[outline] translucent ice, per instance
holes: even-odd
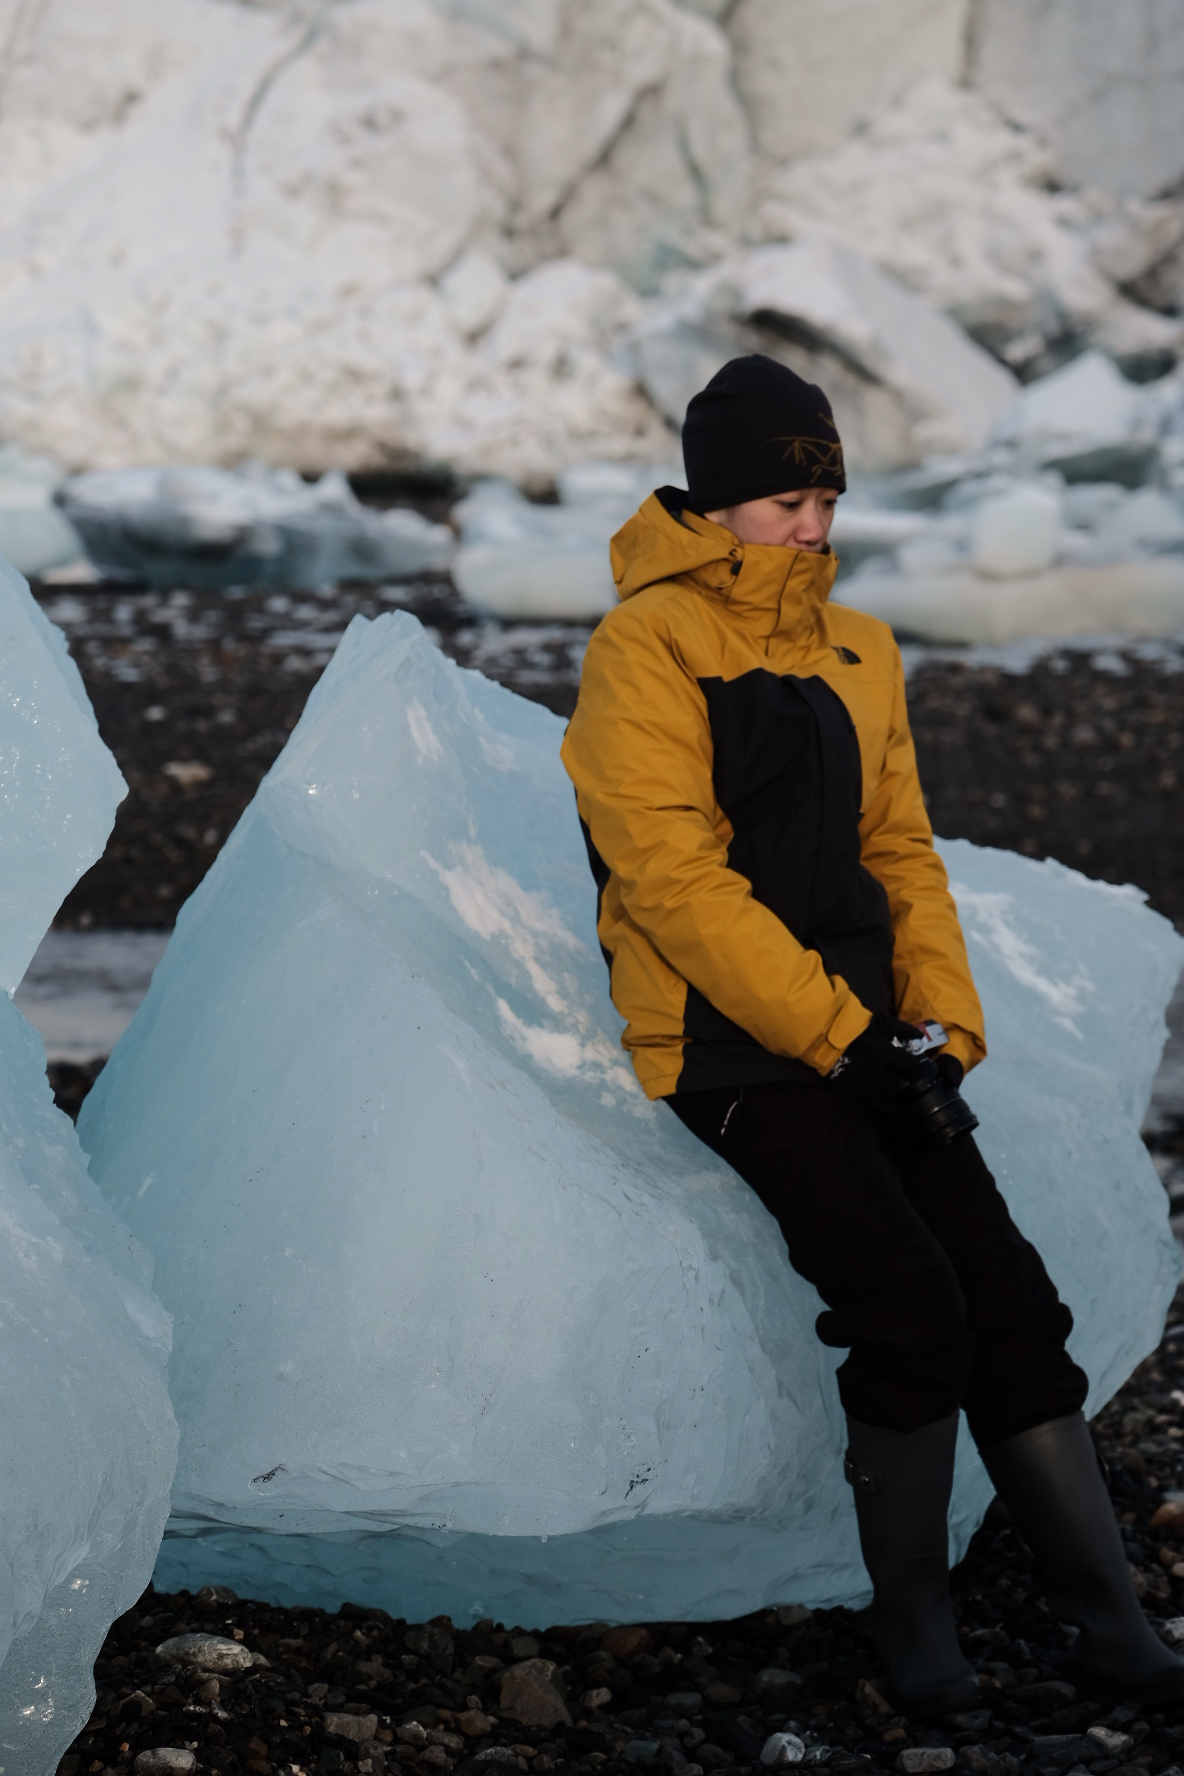
[[[82,1135],[99,1186],[156,1257],[158,1288],[178,1327],[170,1374],[183,1445],[158,1583],[221,1582],[253,1595],[337,1605],[346,1596],[406,1613],[528,1622],[735,1614],[767,1601],[858,1599],[866,1590],[841,1463],[842,1431],[830,1353],[813,1336],[818,1297],[790,1269],[778,1231],[750,1191],[632,1083],[594,937],[595,904],[552,714],[447,661],[403,613],[352,624],[294,734],[178,926],[146,999],[83,1109]],[[1133,892],[1094,885],[1060,866],[946,845],[988,1014],[992,1057],[969,1087],[1000,1181],[1078,1315],[1075,1343],[1100,1404],[1156,1342],[1179,1269],[1162,1189],[1136,1132],[1164,1037],[1162,1013],[1184,944]],[[955,1510],[955,1546],[963,1547],[989,1496],[982,1470],[964,1450]]]
[[[95,1694],[90,1670],[108,1626],[139,1595],[150,1575],[165,1521],[177,1433],[162,1376],[171,1327],[150,1287],[150,1261],[91,1184],[75,1132],[49,1096],[43,1044],[8,997],[66,889],[101,851],[125,785],[97,733],[85,694],[58,632],[49,626],[12,570],[0,563],[0,978],[8,990],[0,995],[0,1320],[0,1763],[9,1776],[48,1776],[90,1712]]]
[[[0,558],[0,990],[13,992],[66,893],[102,852],[126,787],[110,752],[99,740],[88,698],[61,631],[47,621],[19,576]]]
[[[60,490],[59,501],[81,535],[91,561],[102,571],[159,585],[212,589],[233,585],[275,584],[308,589],[346,579],[396,579],[447,566],[454,546],[451,531],[408,509],[377,511],[360,504],[343,475],[332,471],[310,486],[291,470],[249,465],[235,472],[211,467],[138,468],[89,473],[74,477]]]

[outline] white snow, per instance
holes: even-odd
[[[151,585],[202,589],[265,584],[308,590],[346,579],[395,580],[449,565],[454,545],[452,531],[407,509],[375,511],[359,503],[342,473],[332,471],[310,486],[292,471],[251,464],[235,472],[207,467],[146,468],[87,473],[68,480],[58,495],[93,564],[107,575],[139,579]]]
[[[9,997],[65,892],[101,852],[125,786],[104,745],[60,632],[51,628],[12,569],[0,561],[0,985],[0,1285],[0,1497],[0,1761],[15,1776],[46,1776],[86,1721],[95,1697],[92,1665],[111,1622],[137,1599],[150,1576],[167,1513],[177,1436],[163,1377],[171,1324],[151,1290],[151,1263],[91,1184],[73,1128],[51,1102],[41,1041]]]
[[[352,624],[282,755],[180,922],[144,1002],[86,1103],[80,1128],[99,1187],[157,1258],[160,1293],[179,1327],[169,1376],[184,1440],[158,1584],[229,1583],[242,1594],[335,1606],[345,1596],[407,1615],[539,1621],[734,1616],[768,1602],[851,1602],[864,1596],[830,1354],[813,1337],[818,1298],[789,1268],[779,1234],[750,1191],[632,1083],[595,940],[595,897],[558,748],[561,720],[445,660],[406,613]],[[1134,890],[1109,889],[1059,867],[945,844],[987,1013],[992,1057],[969,1084],[990,1160],[1021,1224],[1037,1239],[1076,1317],[1074,1349],[1091,1373],[1093,1411],[1156,1343],[1179,1269],[1162,1189],[1137,1133],[1164,1038],[1162,1013],[1184,946]],[[963,1548],[989,1496],[982,1470],[964,1448],[953,1515],[955,1549]]]

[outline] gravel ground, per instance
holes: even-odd
[[[131,788],[105,856],[78,885],[61,910],[59,926],[170,926],[280,749],[350,618],[402,606],[414,611],[451,656],[565,715],[573,709],[588,628],[564,625],[506,625],[474,618],[443,575],[392,588],[346,587],[331,595],[151,593],[99,587],[83,591],[39,589],[43,608],[67,633],[100,722]],[[1106,880],[1137,882],[1159,910],[1184,924],[1184,649],[1100,654],[1064,652],[1038,661],[1023,675],[943,657],[917,666],[910,679],[910,706],[922,774],[937,831],[1064,862]]]
[[[573,1767],[610,1776],[761,1770],[760,1749],[777,1730],[799,1735],[810,1759],[835,1772],[949,1767],[1001,1776],[1017,1771],[1159,1773],[1184,1760],[1184,1710],[1145,1713],[1122,1698],[1079,1690],[1058,1674],[1069,1636],[1050,1619],[1030,1555],[997,1501],[952,1580],[963,1645],[981,1675],[981,1708],[939,1726],[921,1727],[893,1711],[859,1614],[783,1607],[730,1622],[548,1628],[483,1622],[466,1629],[442,1619],[415,1625],[348,1604],[336,1615],[240,1600],[224,1590],[146,1596],[113,1627],[96,1665],[96,1712],[60,1767],[59,1776],[124,1776],[143,1752],[165,1747],[194,1753],[200,1771],[258,1776],[376,1776],[396,1768],[480,1773]],[[1144,1363],[1094,1425],[1145,1609],[1162,1626],[1184,1609],[1184,1501],[1179,1488],[1184,1444],[1184,1306],[1174,1308],[1160,1352]],[[215,1634],[265,1656],[267,1664],[230,1677],[170,1663],[154,1649],[167,1640],[189,1633]]]

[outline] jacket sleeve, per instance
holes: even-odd
[[[696,987],[713,1005],[776,1054],[800,1058],[825,1075],[871,1016],[841,977],[828,977],[817,953],[805,950],[775,915],[754,899],[748,879],[728,867],[726,829],[718,830],[712,775],[713,757],[705,697],[678,654],[676,642],[652,620],[603,623],[593,636],[585,660],[578,704],[561,752],[595,848],[617,880],[624,911],[676,973]]]
[[[948,1050],[969,1070],[986,1056],[983,1011],[974,986],[961,927],[943,863],[933,847],[932,830],[924,804],[907,714],[903,667],[895,648],[895,679],[891,720],[881,774],[861,820],[862,862],[886,889],[893,924],[895,984],[899,1015],[908,1022],[935,1017],[951,1037]]]

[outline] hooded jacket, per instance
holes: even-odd
[[[949,1051],[968,1069],[986,1055],[982,1015],[944,867],[933,846],[907,720],[902,662],[889,627],[864,613],[827,603],[838,564],[834,555],[739,543],[731,532],[685,509],[677,490],[662,489],[615,535],[610,552],[620,603],[598,626],[587,649],[578,702],[562,746],[599,891],[597,932],[609,966],[612,997],[627,1026],[622,1038],[648,1097],[777,1079],[825,1076],[876,1010],[941,1021],[950,1035]]]

